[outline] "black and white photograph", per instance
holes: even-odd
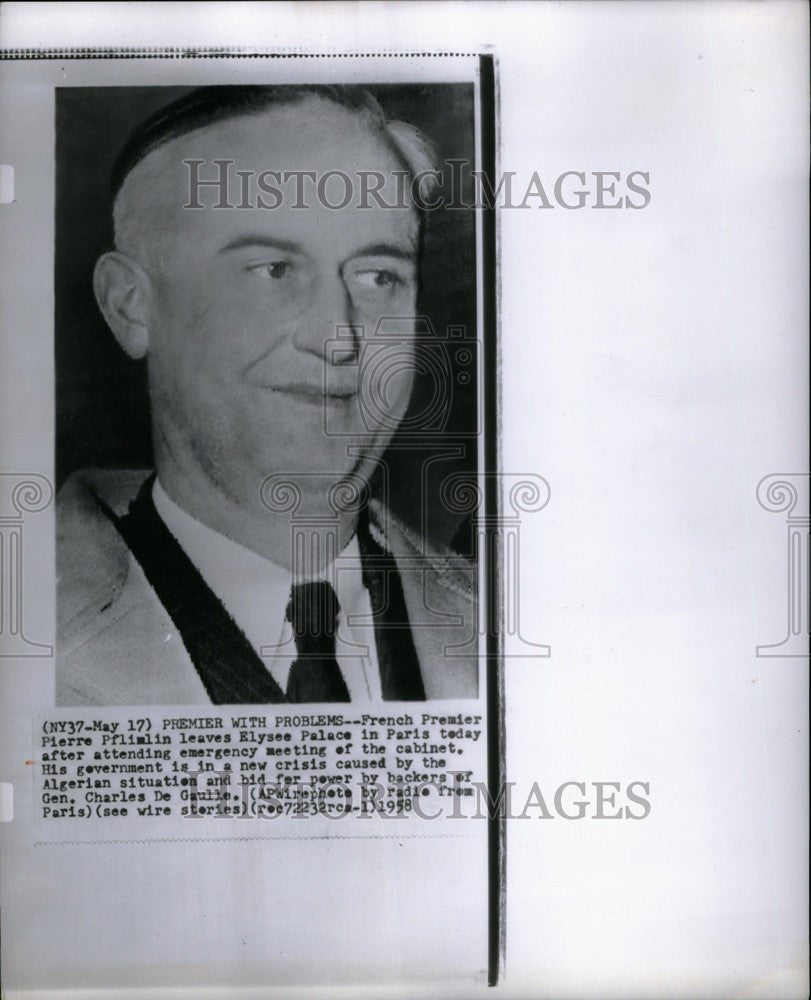
[[[359,702],[476,698],[479,690],[478,580],[473,522],[451,502],[464,484],[477,492],[483,413],[477,309],[476,213],[469,189],[476,166],[473,83],[366,88],[355,85],[212,86],[207,88],[57,89],[57,203],[56,308],[58,531],[57,703],[62,705]],[[440,207],[458,180],[454,208]]]
[[[799,0],[559,0],[368,0],[364,2],[10,2],[0,3],[0,984],[3,1000],[804,1000],[809,994],[808,909],[809,585],[808,344],[809,8]]]

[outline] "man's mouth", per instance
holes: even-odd
[[[288,383],[262,385],[261,387],[289,397],[313,404],[322,405],[326,403],[340,403],[350,401],[356,394],[356,388],[347,386],[335,387],[331,386],[326,390],[322,384],[315,384],[303,382],[292,382]]]

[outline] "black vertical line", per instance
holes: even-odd
[[[484,375],[483,380],[484,453],[486,530],[491,542],[487,546],[486,582],[487,628],[486,647],[487,781],[490,801],[499,803],[499,808],[488,808],[488,985],[496,986],[502,971],[505,937],[505,902],[506,818],[501,815],[499,790],[505,786],[504,704],[500,630],[501,612],[497,576],[500,572],[498,537],[499,496],[497,474],[498,470],[497,283],[496,209],[494,197],[492,205],[483,198],[482,219],[483,344]],[[481,168],[493,191],[497,189],[496,166],[496,109],[494,56],[479,55]]]

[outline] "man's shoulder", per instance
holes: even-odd
[[[119,533],[115,520],[125,512],[150,472],[146,470],[83,470],[72,475],[62,488],[57,499],[57,704],[99,704],[196,703],[200,684],[187,662],[188,658],[165,610],[160,604]]]
[[[396,561],[409,616],[412,634],[421,665],[427,699],[477,698],[479,693],[479,666],[477,620],[477,571],[474,563],[430,543],[380,503],[372,502],[369,507],[370,531],[379,543],[390,551]]]
[[[73,474],[62,487],[57,498],[56,519],[56,543],[59,623],[62,633],[69,623],[77,623],[83,612],[96,604],[99,598],[120,591],[129,572],[129,554],[114,523],[114,517],[125,513],[129,503],[148,474],[142,470],[83,470]]]
[[[102,517],[104,508],[119,516],[126,512],[128,505],[151,472],[147,469],[83,469],[73,473],[60,489],[57,499],[58,516],[64,517],[78,517],[84,519]]]
[[[62,487],[57,497],[56,520],[57,618],[58,659],[62,665],[68,662],[75,652],[92,640],[96,631],[108,625],[125,591],[131,567],[128,550],[115,526],[114,517],[125,512],[127,505],[148,473],[131,470],[82,470],[72,474]]]
[[[446,592],[451,593],[466,603],[475,603],[475,566],[471,561],[433,543],[426,537],[426,533],[416,530],[379,501],[372,501],[369,506],[369,516],[370,530],[377,541],[392,553],[397,561],[421,570],[426,579],[431,581],[432,585]]]
[[[57,539],[57,560],[63,564],[60,568],[70,569],[70,579],[90,584],[91,579],[82,573],[83,569],[92,571],[92,579],[101,581],[121,574],[127,551],[114,524],[114,517],[126,513],[127,506],[148,474],[146,470],[83,470],[73,473],[58,492],[56,513]]]

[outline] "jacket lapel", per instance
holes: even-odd
[[[477,631],[476,566],[463,558],[433,551],[420,539],[416,539],[381,503],[373,501],[369,507],[371,534],[391,553],[398,568],[397,579],[401,587],[412,639],[420,667],[426,700],[472,698],[479,696],[479,636]]]
[[[111,510],[107,512],[176,627],[213,704],[282,704],[288,700],[244,635],[160,518],[152,500],[153,475],[146,480],[125,516],[117,517]],[[399,573],[394,557],[373,538],[368,529],[368,519],[365,511],[357,526],[364,584],[368,590],[373,611],[376,648],[383,699],[400,701],[425,700],[425,693]]]
[[[368,512],[364,509],[359,520],[357,532],[361,557],[363,581],[370,598],[374,622],[375,641],[383,700],[404,701],[417,701],[426,700],[418,656],[415,647],[401,580],[395,558],[375,540],[369,531]]]
[[[273,704],[286,702],[285,696],[244,635],[160,518],[152,500],[153,475],[144,484],[124,517],[118,518],[110,512],[118,530],[142,568],[147,579],[177,628],[189,656],[214,704]]]

